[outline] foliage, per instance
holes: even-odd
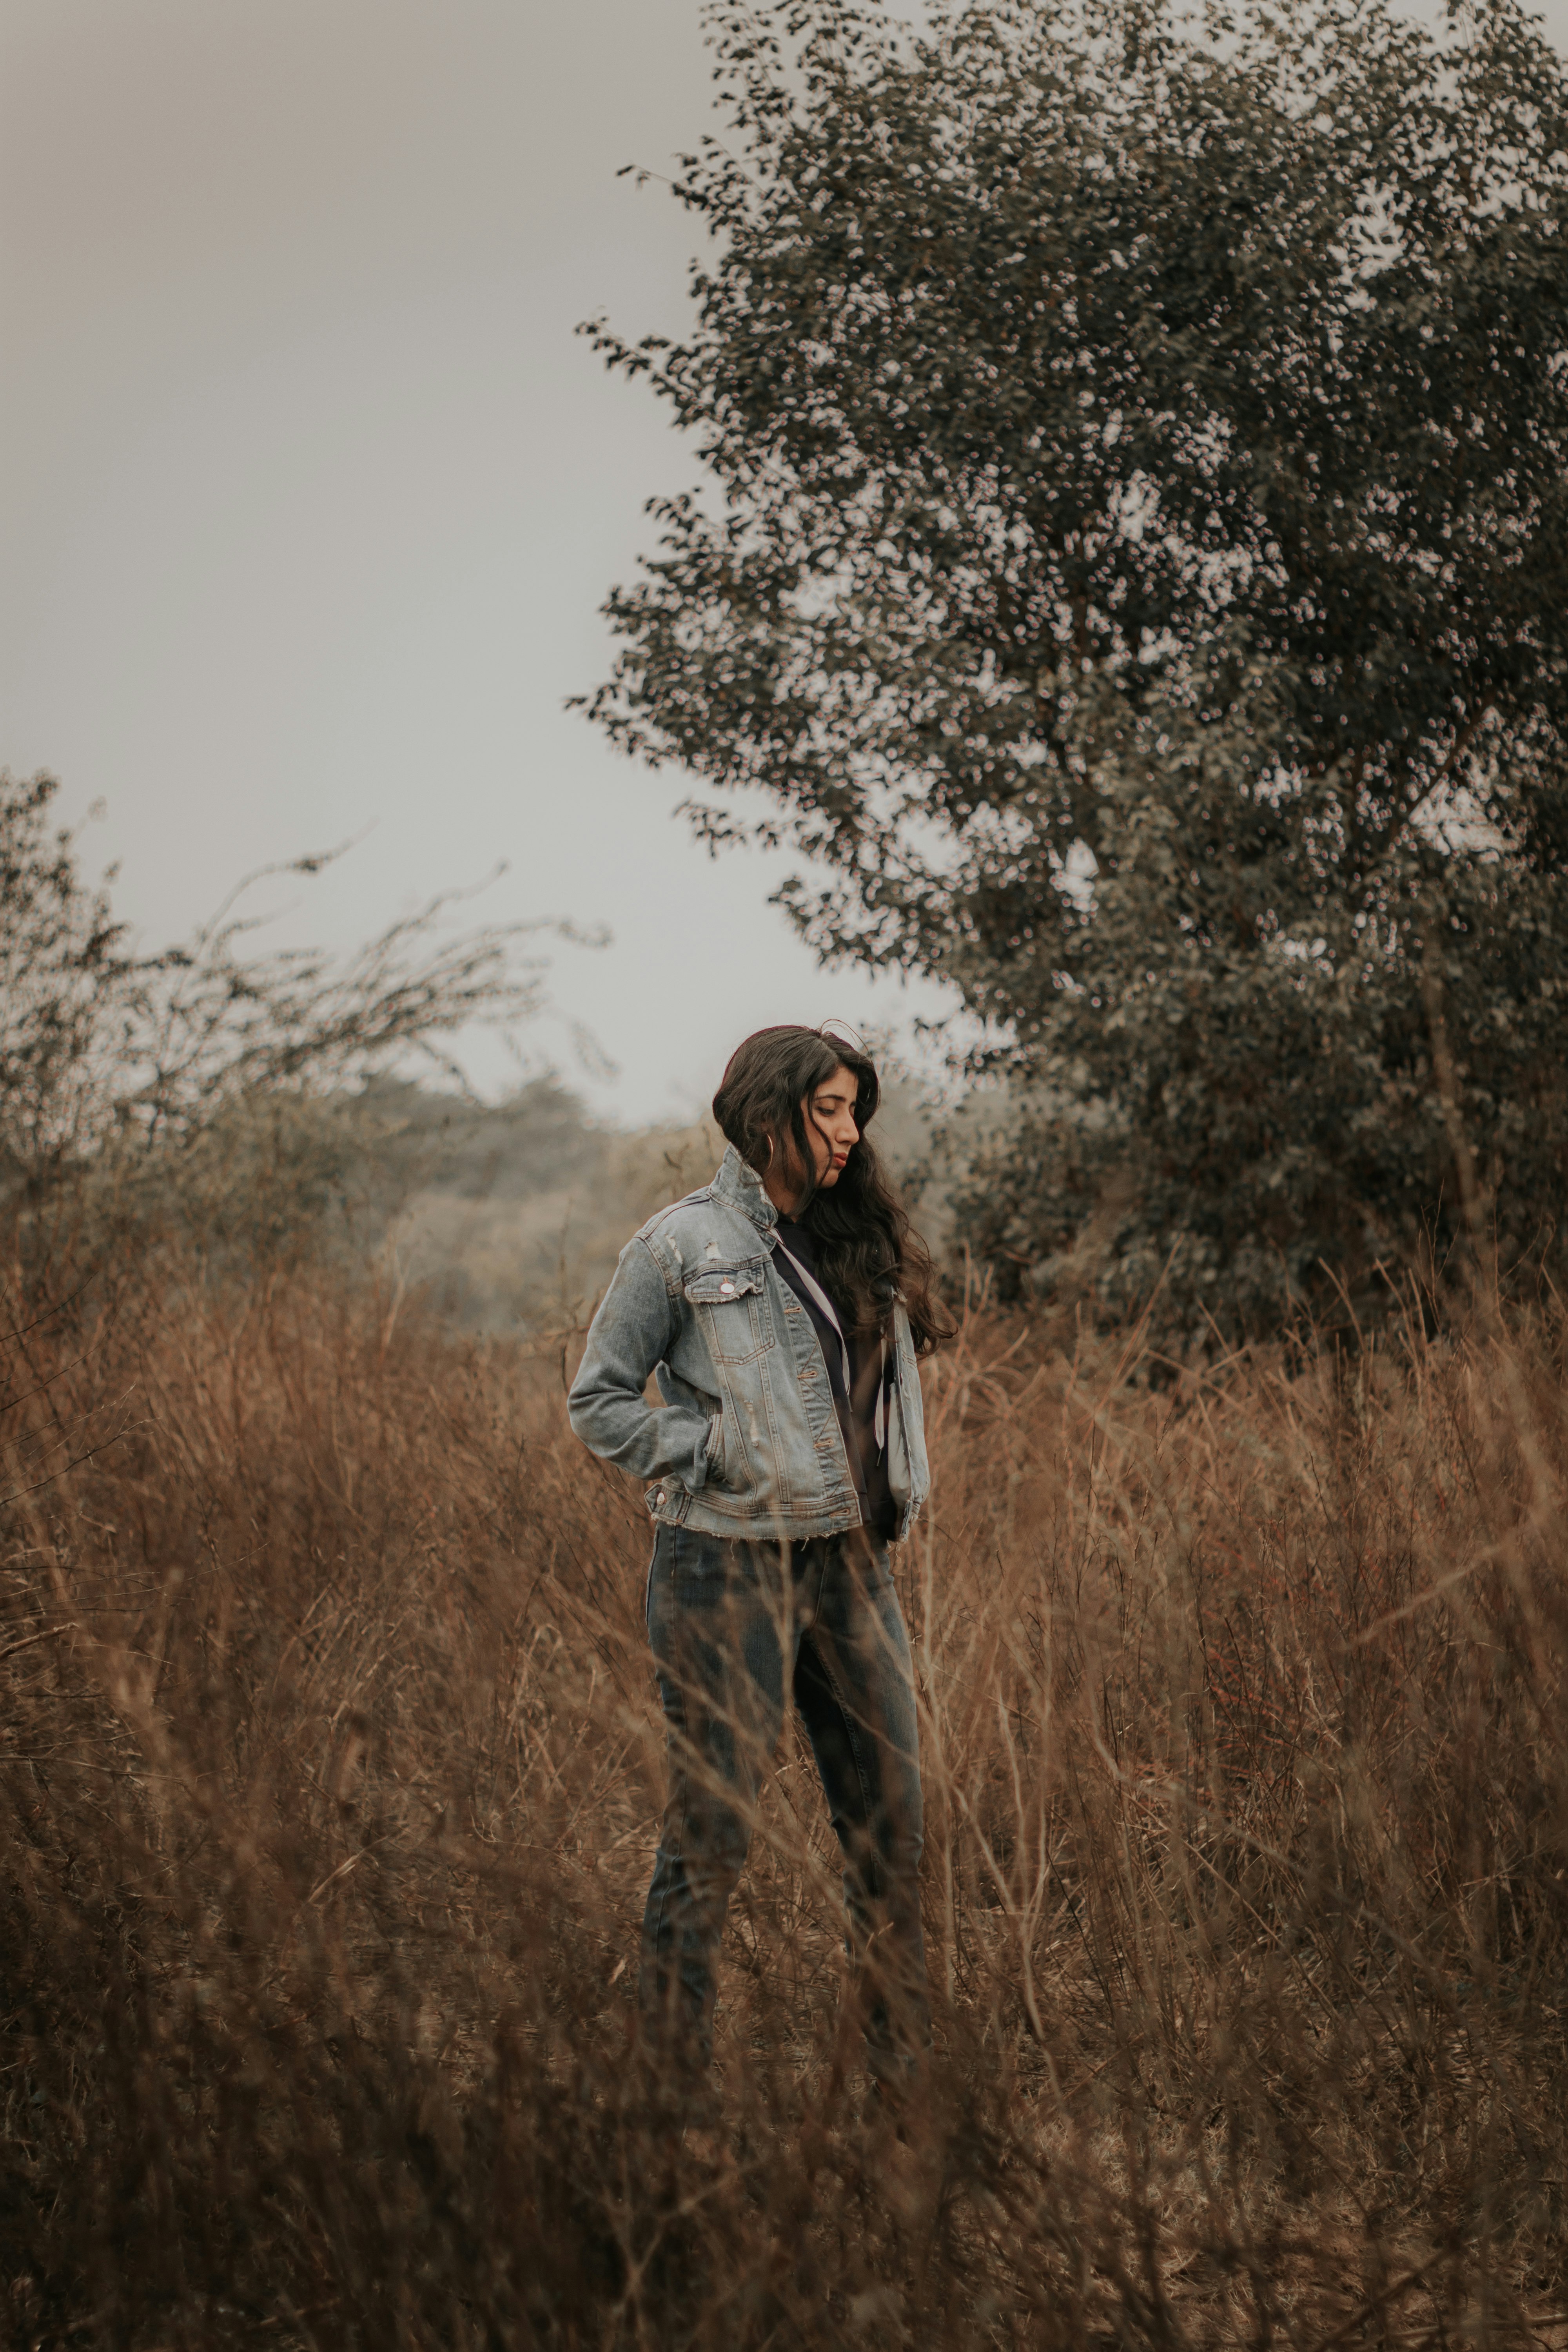
[[[378,1244],[399,1281],[419,1286],[442,1315],[472,1330],[558,1330],[572,1328],[604,1290],[627,1237],[655,1211],[710,1177],[723,1146],[709,1123],[620,1133],[591,1119],[577,1098],[552,1076],[542,1076],[497,1105],[485,1105],[387,1078],[319,1107],[342,1172],[341,1195],[349,1212],[344,1233],[360,1259]]]
[[[229,1186],[237,1164],[284,1192],[321,1176],[321,1129],[297,1113],[306,1095],[363,1076],[414,1046],[446,1066],[438,1044],[470,1022],[520,1019],[543,1002],[539,962],[518,958],[518,940],[535,926],[495,926],[442,938],[448,896],[400,920],[342,961],[319,950],[246,953],[251,922],[235,911],[247,882],[187,944],[144,955],[113,915],[106,884],[95,888],[80,877],[72,835],[48,827],[55,780],[0,775],[0,1184],[43,1202],[64,1173],[90,1166],[101,1180],[132,1186],[150,1166],[163,1178],[181,1160],[191,1183],[217,1194]],[[317,855],[268,871],[310,876],[331,861]]]
[[[1010,1279],[1049,1284],[1091,1230],[1107,1304],[1145,1297],[1163,1266],[1168,1320],[1258,1324],[1330,1270],[1354,1286],[1378,1261],[1496,1224],[1505,1262],[1541,1253],[1557,1219],[1568,1124],[1558,1039],[1568,975],[1568,86],[1561,61],[1512,0],[1485,0],[1433,33],[1373,0],[1290,0],[1184,14],[1175,0],[1001,0],[938,7],[918,36],[854,0],[727,1],[709,12],[737,140],[686,159],[677,192],[713,234],[689,340],[628,346],[595,329],[609,362],[649,379],[700,444],[719,496],[659,502],[660,550],[607,607],[623,651],[592,710],[626,749],[684,765],[725,798],[693,811],[709,841],[788,838],[828,872],[781,894],[821,951],[948,977],[1033,1101],[971,1188],[970,1232]]]
[[[725,1945],[715,2128],[685,2137],[631,2030],[636,1937],[660,1801],[664,1735],[640,1622],[648,1537],[640,1498],[571,1439],[556,1350],[464,1342],[410,1304],[310,1271],[232,1286],[173,1253],[9,1293],[0,1404],[0,2333],[7,2344],[153,2352],[413,2347],[920,2352],[1555,2344],[1567,2302],[1568,1617],[1563,1576],[1568,1430],[1563,1324],[1369,1348],[1348,1377],[1330,1356],[1281,1381],[1255,1360],[1151,1392],[1132,1334],[1063,1356],[1021,1322],[978,1319],[925,1372],[937,1507],[894,1566],[916,1643],[927,1820],[924,1901],[938,2040],[930,2116],[894,2123],[865,2093],[841,1998],[838,1867],[809,1758],[792,1735],[767,1785]]]

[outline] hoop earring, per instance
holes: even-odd
[[[773,1152],[774,1139],[771,1133],[766,1137],[767,1146],[767,1156],[763,1164],[763,1173],[770,1167]]]

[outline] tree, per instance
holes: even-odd
[[[1023,1082],[1016,1118],[968,1193],[970,1229],[1011,1282],[1053,1283],[1090,1225],[1108,1305],[1163,1291],[1178,1325],[1258,1325],[1328,1277],[1354,1286],[1379,1262],[1494,1223],[1510,1264],[1551,1245],[1568,1139],[1559,1025],[1568,979],[1568,90],[1562,63],[1511,0],[1485,0],[1434,35],[1373,0],[1287,0],[1183,16],[1169,0],[973,0],[915,36],[849,0],[710,11],[737,143],[684,159],[678,192],[714,236],[689,340],[628,346],[594,328],[610,363],[647,375],[699,443],[719,496],[659,501],[659,551],[606,607],[622,649],[591,710],[624,748],[687,768],[721,797],[691,807],[708,841],[789,840],[816,865],[780,896],[823,955],[944,975],[988,1028],[981,1060]]]
[[[449,1069],[438,1044],[472,1021],[513,1021],[536,1012],[544,1000],[538,962],[519,957],[519,939],[536,925],[492,926],[442,939],[438,928],[449,898],[437,898],[341,962],[320,950],[246,953],[249,923],[236,911],[244,886],[190,942],[146,956],[114,917],[107,888],[82,880],[72,835],[49,826],[56,781],[44,773],[26,780],[0,776],[0,1190],[13,1198],[44,1198],[67,1174],[89,1169],[118,1175],[161,1154],[160,1174],[246,1108],[358,1079],[409,1048],[422,1048]],[[311,875],[330,856],[303,857],[277,871]]]

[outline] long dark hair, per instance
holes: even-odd
[[[933,1265],[865,1132],[879,1103],[880,1086],[873,1060],[829,1030],[783,1024],[753,1033],[732,1054],[712,1104],[713,1114],[726,1139],[759,1174],[790,1137],[805,1179],[805,1192],[794,1215],[812,1233],[821,1280],[859,1335],[886,1329],[894,1297],[903,1298],[918,1353],[930,1352],[954,1335],[932,1293]],[[834,1187],[819,1185],[805,1122],[805,1101],[842,1066],[855,1078],[858,1139]]]

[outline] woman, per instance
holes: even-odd
[[[749,1036],[731,1059],[712,1108],[729,1145],[713,1182],[652,1218],[627,1245],[593,1324],[569,1403],[574,1430],[598,1455],[649,1482],[646,1499],[657,1528],[647,1617],[669,1737],[669,1795],[646,1909],[639,1987],[646,2032],[676,2072],[696,2077],[710,2054],[717,1958],[726,1909],[748,1848],[759,1790],[791,1693],[809,1738],[843,1854],[851,1950],[872,2073],[890,2088],[905,2083],[930,2038],[917,1874],[923,1831],[910,1654],[886,1548],[909,1532],[928,1491],[917,1357],[949,1336],[930,1294],[931,1263],[865,1137],[879,1097],[873,1062],[827,1032],[784,1025]],[[656,1373],[663,1409],[645,1402],[648,1375]]]

